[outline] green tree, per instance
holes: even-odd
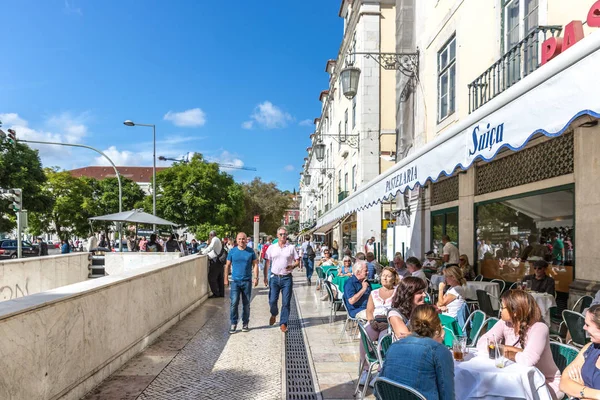
[[[20,188],[23,192],[23,209],[33,212],[38,212],[52,206],[52,198],[42,191],[42,185],[46,180],[39,156],[38,151],[32,149],[28,146],[22,143],[18,143],[15,145],[0,141],[0,188],[6,189],[15,188]],[[9,204],[11,203],[6,200],[0,200],[0,232],[11,231],[16,225],[16,221],[15,214],[9,210]]]
[[[292,201],[289,196],[285,194],[277,188],[276,184],[272,182],[268,183],[264,182],[259,178],[255,178],[252,182],[242,185],[244,193],[245,215],[241,228],[246,232],[253,232],[253,215],[260,215],[260,231],[274,234],[276,230],[282,223],[282,219],[286,209],[290,208]]]
[[[85,236],[89,231],[89,225],[88,218],[91,216],[86,206],[92,197],[93,189],[85,179],[75,178],[69,172],[47,168],[46,173],[47,181],[43,187],[43,193],[53,199],[52,205],[37,213],[32,213],[30,220],[30,231],[36,235],[42,232],[55,233],[62,239],[67,239],[73,236]]]
[[[288,232],[292,234],[296,234],[300,231],[299,226],[299,220],[295,219],[297,220],[292,221],[287,227]]]
[[[207,229],[213,229],[225,231],[231,230],[235,231],[240,225],[243,215],[243,193],[239,184],[235,183],[232,176],[220,171],[216,163],[207,163],[200,154],[195,154],[189,163],[176,163],[171,167],[157,174],[157,215],[179,225],[186,225],[189,231],[195,234],[205,234]],[[143,202],[143,207],[149,213],[152,209],[152,199],[149,195]]]

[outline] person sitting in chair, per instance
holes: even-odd
[[[531,290],[535,292],[547,293],[553,296],[555,295],[555,280],[551,277],[546,274],[548,263],[543,260],[538,260],[533,263],[535,273],[523,277],[523,282],[530,281],[531,283]]]
[[[354,275],[347,280],[344,286],[344,296],[347,306],[348,315],[353,318],[366,319],[366,309],[372,288],[367,280],[367,263],[362,260],[358,260],[353,267]]]

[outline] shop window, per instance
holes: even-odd
[[[573,279],[575,239],[574,234],[574,189],[572,185],[550,191],[536,192],[508,198],[500,199],[476,205],[476,232],[477,236],[476,255],[479,270],[486,279],[501,279],[511,283],[522,279],[524,275],[533,273],[532,263],[540,258],[554,265],[546,271],[556,280],[556,291],[567,292]],[[552,242],[551,237],[555,232],[559,240]]]
[[[449,235],[450,241],[456,244],[458,243],[458,208],[456,207],[437,211],[431,213],[431,250],[440,257],[443,249],[442,238],[445,235]]]
[[[456,66],[456,38],[452,37],[438,53],[438,121],[442,120],[455,111],[455,88]]]

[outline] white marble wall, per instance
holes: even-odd
[[[105,270],[108,275],[120,274],[127,271],[168,261],[180,258],[180,253],[155,253],[133,252],[128,252],[116,253],[105,253]]]
[[[0,303],[0,399],[52,399],[59,398],[78,399],[107,377],[207,297],[208,292],[206,257],[194,255],[163,263],[72,285]]]
[[[89,271],[88,253],[73,253],[69,254],[27,258],[12,260],[0,261],[0,302],[21,297],[87,280]]]

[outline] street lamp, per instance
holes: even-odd
[[[147,124],[135,123],[131,120],[127,120],[122,123],[127,126],[131,127],[136,126],[152,127],[153,131],[153,186],[152,190],[153,200],[153,215],[156,216],[156,133],[154,124]],[[156,226],[157,225],[153,224],[153,231],[156,232]]]
[[[318,143],[313,147],[317,161],[321,162],[324,160],[325,156],[325,151],[326,147],[324,143]]]
[[[358,89],[358,84],[361,71],[359,68],[350,65],[344,68],[340,73],[342,85],[342,91],[345,97],[351,100],[356,96]]]
[[[304,175],[304,182],[307,186],[310,185],[311,180],[311,176],[307,171]]]

